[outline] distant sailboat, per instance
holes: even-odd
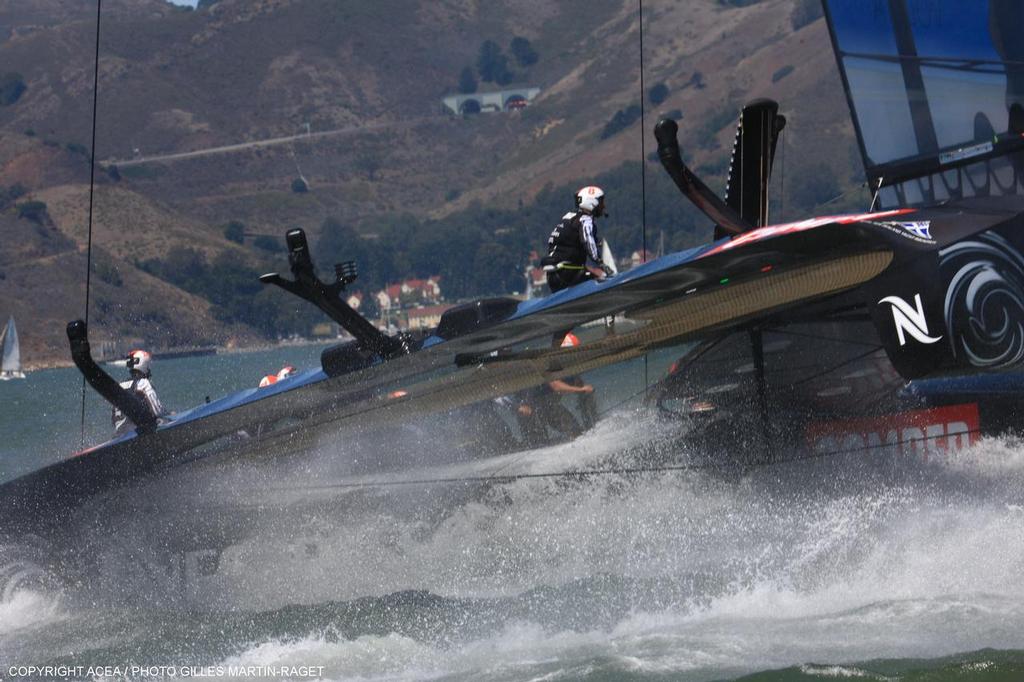
[[[21,371],[20,350],[20,345],[14,320],[11,316],[3,333],[0,338],[2,338],[3,352],[0,362],[0,380],[25,379],[25,374]]]

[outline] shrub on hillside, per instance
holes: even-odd
[[[308,186],[305,180],[301,178],[294,178],[291,184],[291,191],[295,193],[304,193],[308,191]]]
[[[795,68],[791,65],[785,65],[774,72],[771,78],[772,83],[776,83],[791,73]]]
[[[358,170],[365,174],[367,180],[371,182],[377,180],[377,174],[381,167],[382,163],[380,155],[368,150],[359,154],[355,160],[355,165]]]
[[[29,201],[20,204],[17,206],[19,218],[23,218],[41,224],[47,219],[47,206],[44,202],[38,201]]]
[[[716,112],[707,118],[697,132],[698,145],[703,148],[709,149],[718,145],[717,135],[724,127],[738,120],[739,111],[733,106],[726,106]]]
[[[8,206],[27,192],[26,188],[17,183],[8,187],[0,186],[0,210],[2,210]]]
[[[234,219],[225,225],[223,231],[224,237],[228,240],[240,244],[244,244],[245,231],[245,227],[243,223]]]
[[[601,139],[607,139],[623,130],[639,119],[641,115],[641,107],[638,105],[631,105],[625,109],[621,109],[615,113],[605,126],[601,134]]]
[[[669,94],[669,88],[665,83],[661,82],[649,89],[648,96],[650,102],[655,105],[659,105],[665,101]]]
[[[116,265],[108,261],[102,260],[97,260],[94,266],[94,270],[100,280],[115,287],[121,287],[123,284],[123,279]]]
[[[529,40],[523,37],[515,36],[510,43],[509,50],[520,66],[525,68],[535,64],[539,58],[538,54],[531,45]]]
[[[17,102],[27,88],[22,76],[18,73],[14,72],[8,72],[0,75],[0,106],[10,106]]]

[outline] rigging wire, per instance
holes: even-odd
[[[639,10],[640,75],[640,85],[641,133],[640,137],[641,155],[641,195],[642,203],[641,207],[642,221],[642,263],[647,261],[646,206],[646,165],[645,142],[645,87],[643,41],[643,0],[638,0]]]
[[[91,140],[89,198],[87,240],[87,252],[84,320],[87,327],[89,320],[91,281],[92,243],[96,157],[96,139],[98,95],[98,69],[100,49],[100,24],[102,0],[97,0],[94,71],[94,81]],[[84,448],[85,439],[86,380],[83,374],[81,393],[81,413],[80,434],[81,442]]]
[[[424,486],[441,484],[504,483],[535,479],[567,479],[584,480],[597,477],[661,473],[700,471],[727,471],[731,469],[750,471],[782,465],[811,461],[822,461],[828,458],[864,452],[914,445],[955,435],[965,437],[982,435],[982,428],[975,428],[948,434],[875,443],[846,449],[814,452],[787,459],[761,461],[730,465],[719,461],[711,462],[632,466],[530,473],[440,477],[400,480],[339,482],[314,485],[286,486],[270,486],[257,488],[261,491],[302,491],[379,488],[383,489],[410,486]]]
[[[778,221],[780,224],[784,222],[785,190],[785,132],[784,128],[779,134],[781,141],[780,178],[780,201]]]
[[[646,199],[646,166],[647,162],[645,148],[645,87],[644,70],[643,37],[643,0],[638,0],[639,16],[639,37],[640,87],[640,104],[641,114],[640,119],[641,173],[641,206],[642,228],[642,263],[647,262]],[[643,375],[645,388],[648,384],[648,358],[645,352],[643,366]]]
[[[815,207],[819,209],[834,203],[856,191],[859,191],[864,188],[864,184],[858,184],[836,195]]]

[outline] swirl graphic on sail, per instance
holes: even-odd
[[[999,235],[989,232],[950,246],[940,251],[940,269],[948,283],[944,304],[945,320],[954,356],[976,367],[993,368],[1015,365],[1024,360],[1024,256]]]

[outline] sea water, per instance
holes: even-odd
[[[414,485],[336,494],[339,512],[282,524],[272,521],[221,555],[216,573],[185,584],[138,577],[162,572],[137,554],[130,534],[94,540],[111,548],[107,579],[85,584],[63,581],[30,540],[0,547],[0,675],[14,678],[9,666],[58,666],[118,678],[111,666],[188,674],[248,671],[267,679],[638,680],[807,679],[1024,680],[1024,445],[1011,437],[985,439],[959,457],[882,466],[871,455],[762,466],[742,471],[701,467],[641,474],[615,472],[657,461],[689,461],[657,414],[633,402],[606,411],[597,427],[572,443],[448,466],[437,472],[453,479],[513,472],[535,476],[489,483]],[[234,374],[215,378],[217,358],[183,359],[155,378],[168,403],[235,382],[241,389],[284,362],[304,366],[296,355],[249,356]],[[71,424],[3,448],[21,470],[54,457],[60,438],[78,438],[78,416],[69,406]],[[597,466],[611,473],[587,478],[538,476]],[[73,370],[54,370],[44,381],[76,388]],[[316,453],[327,461],[351,455],[333,444]]]

